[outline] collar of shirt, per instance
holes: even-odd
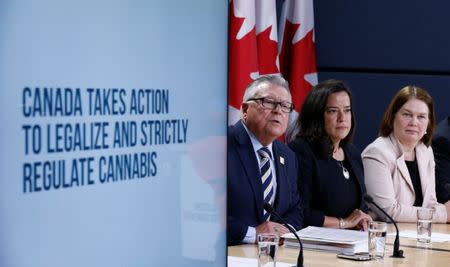
[[[242,123],[250,138],[254,152],[258,161],[258,167],[260,164],[260,158],[258,154],[258,150],[264,147],[259,141],[253,133],[248,129],[244,123]],[[272,144],[274,143],[271,143],[267,146],[266,146],[269,150],[272,156],[271,162],[272,161],[274,160],[274,156],[272,148]]]

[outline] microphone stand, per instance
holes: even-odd
[[[393,255],[389,256],[395,258],[404,258],[403,254],[403,250],[401,250],[399,249],[400,245],[399,236],[399,231],[398,227],[396,223],[391,216],[387,213],[379,206],[374,202],[372,197],[370,195],[366,194],[365,194],[363,198],[366,203],[371,204],[372,204],[377,208],[385,215],[391,220],[394,225],[396,229],[396,235],[394,243],[393,251]]]

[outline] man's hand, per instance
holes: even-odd
[[[256,237],[259,234],[263,233],[274,234],[280,237],[286,233],[290,232],[289,231],[284,225],[274,222],[270,221],[267,221],[261,224],[256,227]]]

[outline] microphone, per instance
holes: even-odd
[[[394,225],[396,229],[396,235],[394,243],[393,254],[391,257],[396,258],[404,258],[403,254],[403,250],[401,250],[399,249],[400,245],[399,238],[399,232],[398,227],[396,223],[391,216],[387,213],[379,206],[374,202],[372,197],[370,195],[366,194],[364,194],[363,198],[365,202],[369,204],[373,204],[376,207],[391,220]]]
[[[275,211],[271,204],[265,202],[263,206],[265,210],[273,216],[275,217],[282,222],[282,224],[288,228],[290,232],[294,234],[294,235],[297,239],[300,245],[300,250],[297,261],[297,267],[303,267],[303,247],[302,243],[295,230],[279,215]]]

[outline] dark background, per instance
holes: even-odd
[[[314,0],[316,53],[319,81],[332,78],[342,80],[349,86],[353,94],[354,111],[356,119],[355,145],[362,150],[377,137],[379,125],[384,112],[390,100],[399,89],[407,85],[416,85],[428,91],[435,101],[436,117],[437,123],[450,114],[450,91],[447,87],[450,83],[450,14],[450,1],[440,0],[431,1],[409,0],[376,0]]]

